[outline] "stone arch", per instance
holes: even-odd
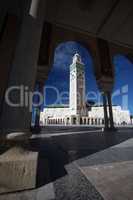
[[[41,44],[39,54],[38,65],[39,67],[38,68],[37,75],[38,79],[44,79],[46,80],[54,59],[54,54],[55,50],[59,44],[70,41],[74,41],[78,43],[82,46],[87,49],[91,56],[92,57],[94,69],[93,69],[96,80],[99,78],[100,74],[100,65],[98,52],[97,39],[89,34],[85,33],[84,34],[76,30],[73,30],[65,26],[65,28],[59,25],[49,24],[51,23],[46,23],[45,22],[44,27],[42,34]],[[46,73],[45,74],[45,75],[42,74]]]
[[[88,87],[86,91],[89,91],[89,89],[97,92],[98,90],[98,88],[95,75],[93,65],[94,67],[93,59],[89,50],[88,49],[87,50],[85,46],[81,45],[82,44],[76,41],[66,41],[63,43],[59,43],[58,46],[57,45],[54,53],[56,54],[54,55],[58,55],[58,49],[60,49],[60,47],[64,45],[64,46],[66,45],[67,47],[67,44],[73,43],[77,44],[77,50],[79,47],[79,52],[81,51],[82,53],[82,51],[85,52],[85,57],[83,52],[82,54],[82,55],[84,59],[83,63],[84,62],[89,63],[89,62],[91,63],[86,65],[88,66],[85,68],[86,74],[85,72],[86,76],[85,75],[86,79],[86,87]],[[91,85],[92,88],[89,87],[87,83],[90,76],[91,76],[91,80],[93,80]],[[54,76],[56,72],[56,69],[53,68],[51,71],[51,73],[49,74],[52,78],[52,74],[54,70]],[[48,85],[52,84],[50,83],[52,82],[44,82],[49,84]],[[72,57],[76,51],[76,50],[72,53]],[[59,72],[58,75],[61,73],[63,72]],[[55,63],[52,65],[55,66]],[[70,57],[68,60],[71,59]],[[57,50],[57,54],[56,53]],[[57,79],[58,81],[58,78]]]

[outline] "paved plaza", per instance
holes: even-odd
[[[38,160],[38,165],[36,181],[36,189],[0,195],[0,200],[7,200],[13,199],[18,200],[22,199],[27,200],[31,199],[36,200],[70,200],[80,199],[83,200],[96,200],[100,199],[111,200],[132,200],[133,176],[133,153],[132,155],[133,147],[133,132],[132,128],[125,129],[121,129],[116,132],[105,133],[96,128],[78,127],[72,127],[66,128],[56,127],[54,132],[52,127],[48,127],[43,129],[41,134],[32,136],[30,143],[30,151],[38,151],[39,155]],[[46,169],[46,159],[48,162],[48,169]],[[50,136],[45,137],[46,133]]]

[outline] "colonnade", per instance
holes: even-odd
[[[80,122],[79,123],[79,118],[74,118],[77,120],[73,120],[75,119],[70,117],[66,118],[45,118],[42,123],[43,126],[48,125],[97,125],[101,126],[104,125],[104,118],[94,118],[84,117],[80,118]]]
[[[45,10],[45,0],[33,0],[31,1],[26,1],[24,8],[22,12],[23,14],[21,21],[21,25],[19,31],[19,37],[17,38],[17,42],[16,46],[15,51],[10,62],[12,66],[9,74],[8,75],[7,88],[16,87],[15,91],[11,93],[10,98],[13,99],[13,103],[17,105],[20,101],[20,92],[19,87],[23,86],[26,91],[28,90],[29,93],[34,91],[34,87],[37,76],[37,71],[39,56],[41,40],[44,26]],[[4,100],[1,106],[2,110],[0,114],[0,128],[1,132],[7,134],[13,132],[29,132],[31,123],[31,112],[25,101],[27,101],[24,95],[24,106],[11,106]],[[103,76],[108,78],[108,73],[112,68],[110,59],[108,43],[107,41],[97,38],[94,40],[95,44],[95,51],[94,57],[100,65],[95,68],[99,68],[100,72],[98,77]],[[104,91],[103,99],[104,109],[104,115],[105,127],[106,129],[110,128],[114,128],[112,109],[111,100],[111,90],[106,88],[104,84],[100,86],[101,92]],[[40,113],[40,108],[38,108],[38,113],[36,117],[36,127],[39,127]],[[68,124],[71,123],[71,119],[64,121],[59,121],[59,123],[64,123]],[[109,106],[109,117],[107,114],[107,102]],[[88,124],[88,120],[84,118],[84,123]],[[95,119],[96,124],[101,121]],[[94,123],[92,118],[89,123]],[[99,80],[98,84],[103,81]],[[56,121],[53,122],[56,123]]]

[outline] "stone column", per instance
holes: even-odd
[[[88,123],[88,118],[86,116],[86,126]]]
[[[98,125],[100,125],[100,118],[98,118]]]
[[[113,89],[114,83],[114,67],[112,61],[112,54],[109,42],[103,39],[97,38],[96,42],[97,48],[97,56],[96,54],[97,60],[97,64],[99,65],[97,73],[97,80],[98,86],[100,90],[103,94],[103,98],[104,112],[105,125],[105,129],[107,129],[109,128],[109,124],[107,108],[107,101],[108,101],[110,105],[110,99],[108,97],[108,92],[111,93]],[[111,106],[110,106],[109,115],[109,119],[111,115],[113,116],[111,112]],[[112,123],[111,126],[113,126],[113,120],[111,119],[112,120],[111,123]]]
[[[37,69],[37,65],[40,46],[41,37],[44,19],[45,7],[45,0],[32,0],[31,3],[30,10],[28,10],[23,18],[21,29],[17,45],[16,50],[12,63],[12,69],[9,76],[8,87],[9,88],[16,86],[15,87],[23,86],[24,90],[31,92],[34,90],[34,87]],[[31,121],[31,110],[29,109],[29,105],[23,106],[22,104],[26,101],[24,97],[24,91],[22,91],[21,104],[18,102],[20,102],[20,92],[19,88],[16,88],[14,91],[10,92],[10,101],[11,99],[14,104],[20,104],[19,106],[11,106],[5,101],[4,105],[3,106],[3,110],[0,121],[0,126],[2,133],[6,133],[5,134],[13,132],[29,132]],[[28,4],[27,7],[29,6]]]
[[[107,92],[108,105],[109,109],[109,117],[110,121],[109,119],[110,123],[110,128],[113,129],[114,129],[114,125],[113,114],[112,106],[111,93],[109,92]]]
[[[102,119],[100,117],[99,122],[100,122],[99,124],[101,127],[102,123]]]
[[[79,125],[80,125],[80,116],[77,116],[76,120],[76,124]]]
[[[105,93],[101,94],[103,95],[103,102],[104,114],[104,118],[105,130],[108,130],[109,128],[108,118],[107,105],[107,101],[106,94]]]
[[[65,116],[64,121],[65,127],[67,124],[67,116],[66,118]]]
[[[71,116],[70,119],[70,123],[68,124],[73,125],[73,116]]]

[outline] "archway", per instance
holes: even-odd
[[[70,41],[66,42],[65,42],[58,45],[55,50],[53,64],[51,70],[45,83],[46,89],[49,85],[50,86],[49,90],[47,89],[47,93],[45,95],[45,102],[46,106],[49,105],[53,104],[56,102],[54,96],[55,98],[55,93],[54,89],[52,90],[51,86],[54,87],[58,88],[59,92],[60,93],[65,91],[67,93],[69,90],[69,74],[70,70],[69,67],[72,61],[72,59],[73,55],[77,52],[81,55],[83,63],[85,64],[85,69],[86,89],[86,96],[87,94],[89,98],[94,93],[98,94],[98,90],[94,74],[94,68],[93,59],[91,55],[88,51],[88,49],[87,49],[78,42]],[[68,99],[63,101],[62,104],[64,104],[68,103]],[[57,101],[57,104],[60,104],[61,102]],[[88,93],[89,91],[89,95]]]
[[[45,91],[44,112],[47,112],[47,109],[53,108],[55,110],[50,110],[55,113],[55,117],[59,111],[62,118],[66,114],[64,110],[65,109],[70,107],[70,76],[70,66],[72,63],[73,56],[77,53],[79,54],[82,59],[83,64],[84,62],[85,80],[85,88],[86,88],[84,101],[85,105],[90,101],[94,100],[93,107],[99,100],[99,94],[94,73],[94,67],[93,60],[91,55],[86,48],[79,43],[77,42],[71,41],[67,41],[69,42],[62,43],[57,46],[55,50],[53,64],[47,80],[45,83]],[[70,123],[75,124],[76,122],[72,120]],[[77,115],[76,113],[74,117],[76,119]],[[88,112],[87,110],[86,117],[88,116]],[[86,110],[89,107],[85,107]],[[68,110],[65,111],[68,112]],[[70,113],[67,114],[70,115]]]

